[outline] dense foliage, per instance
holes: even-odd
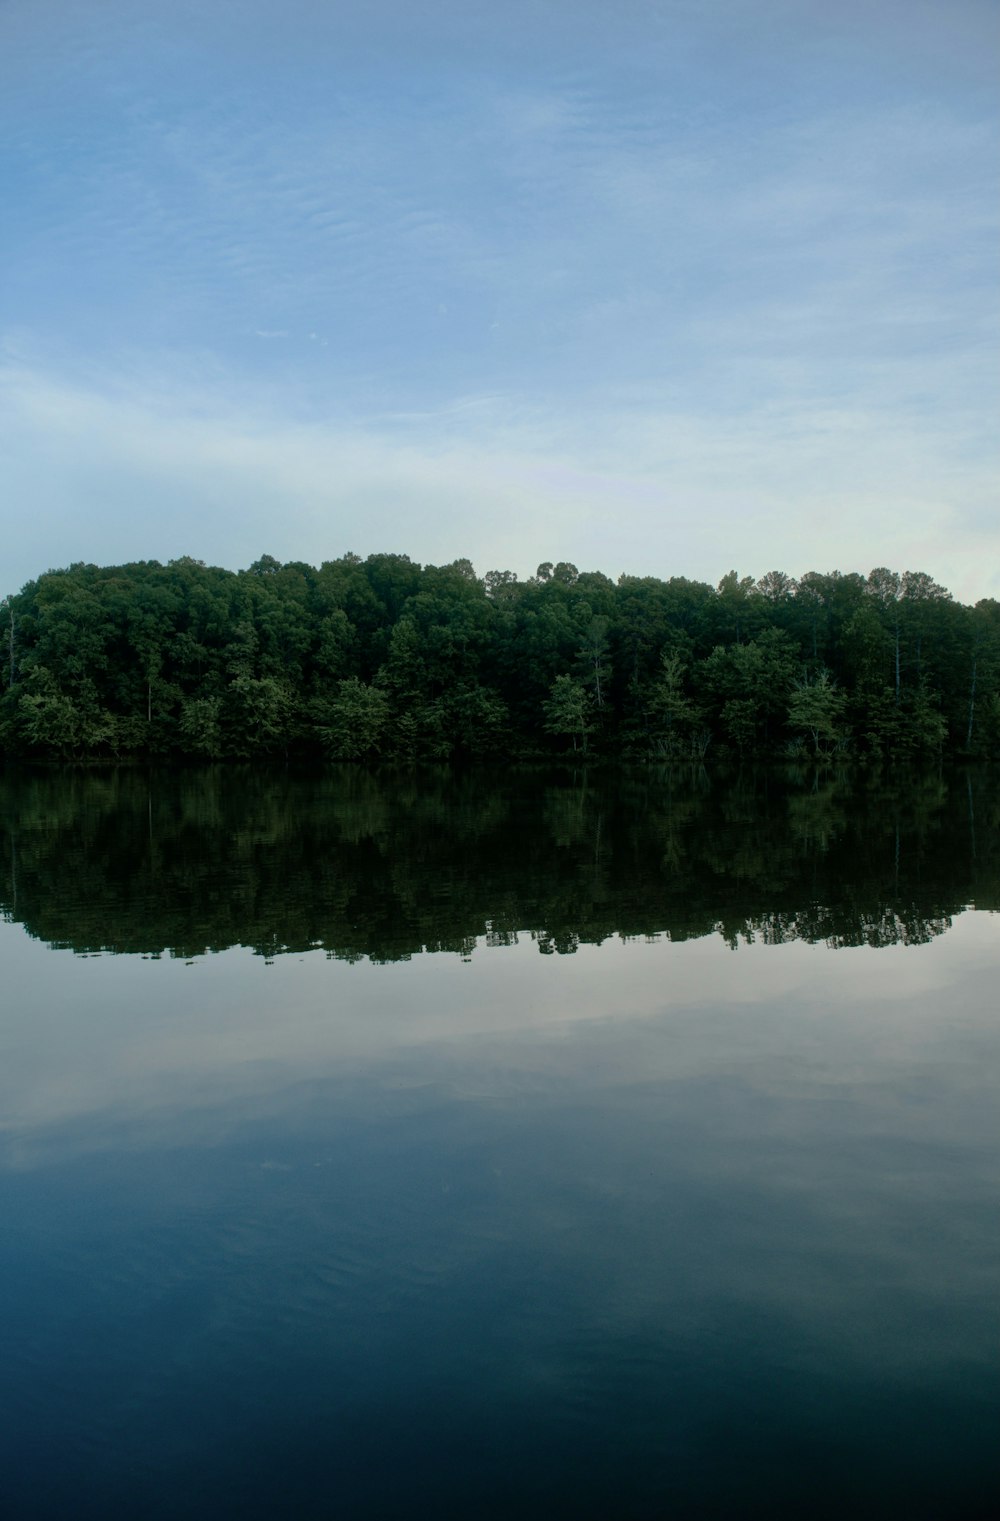
[[[188,559],[104,568],[83,563],[42,575],[2,603],[4,636],[0,683],[0,750],[8,754],[62,757],[157,755],[206,759],[298,754],[361,760],[583,754],[696,759],[707,753],[890,756],[948,751],[974,755],[1000,754],[1000,602],[960,605],[926,574],[875,569],[869,575],[810,572],[797,581],[774,571],[757,581],[731,572],[714,587],[685,579],[605,575],[547,562],[526,582],[499,570],[478,579],[469,561],[422,567],[403,555],[346,556],[318,568],[264,557],[238,574]]]

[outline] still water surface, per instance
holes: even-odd
[[[1000,1218],[999,825],[994,780],[982,774],[916,779],[905,787],[806,777],[368,775],[348,768],[316,778],[233,771],[8,776],[1,781],[0,1246],[0,1507],[6,1517],[337,1517],[988,1516],[1000,1497]]]

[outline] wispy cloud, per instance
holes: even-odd
[[[623,570],[662,555],[662,569],[715,578],[725,557],[752,568],[917,561],[958,589],[983,588],[994,551],[998,322],[995,106],[982,60],[996,32],[995,9],[976,0],[836,7],[771,0],[608,6],[545,0],[504,13],[468,0],[417,10],[391,0],[360,8],[299,4],[291,28],[264,3],[156,8],[83,0],[62,28],[51,0],[17,0],[0,14],[0,128],[6,141],[4,203],[15,207],[0,319],[19,338],[7,386],[7,470],[52,526],[43,540],[24,523],[22,575],[48,557],[95,556],[80,541],[132,544],[129,553],[200,552],[232,564],[261,550],[314,557],[379,539],[427,559],[464,554],[525,570],[554,555]]]
[[[8,545],[6,576],[12,586],[46,568],[54,546],[59,562],[194,555],[234,566],[265,552],[317,562],[352,549],[363,554],[390,547],[433,562],[469,555],[481,571],[496,566],[530,574],[542,559],[563,558],[611,573],[681,574],[714,581],[732,565],[754,575],[769,569],[868,569],[875,562],[929,570],[966,601],[1000,593],[1000,523],[992,514],[992,474],[961,457],[945,458],[933,439],[862,411],[785,407],[734,419],[724,428],[693,411],[622,412],[601,422],[526,414],[503,399],[471,398],[442,412],[369,418],[362,427],[297,421],[245,401],[238,408],[207,392],[132,391],[128,396],[8,370],[1,393],[0,432],[11,487],[29,507],[16,561]]]

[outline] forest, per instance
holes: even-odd
[[[967,607],[924,572],[808,573],[797,580],[776,570],[756,579],[731,571],[715,586],[687,579],[581,572],[569,562],[543,563],[527,581],[506,570],[478,576],[469,561],[423,566],[403,554],[346,555],[318,567],[265,556],[237,573],[190,558],[107,567],[81,563],[40,575],[2,602],[3,657],[0,663],[0,754],[62,761],[161,757],[204,761],[296,757],[349,761],[536,760],[760,758],[888,760],[939,756],[994,757],[1000,754],[1000,603],[990,598]]]

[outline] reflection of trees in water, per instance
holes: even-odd
[[[841,946],[919,943],[943,932],[967,904],[998,907],[1000,810],[993,778],[985,770],[912,776],[903,785],[844,773],[756,771],[725,779],[702,770],[593,771],[580,777],[523,771],[384,770],[341,767],[310,776],[261,768],[208,768],[190,771],[13,772],[0,780],[0,826],[7,832],[0,895],[4,913],[53,946],[187,956],[243,943],[266,955],[321,947],[338,958],[396,960],[430,949],[470,955],[479,937],[500,947],[529,932],[542,952],[564,953],[611,936],[666,936],[679,940],[719,932],[731,944],[801,939]]]
[[[833,948],[867,945],[874,948],[897,944],[922,944],[945,932],[952,925],[952,913],[932,917],[908,905],[900,909],[889,904],[876,904],[867,912],[846,912],[820,906],[790,914],[778,912],[769,913],[747,920],[736,929],[720,923],[719,930],[734,948],[742,941],[776,945],[798,940],[826,943]]]

